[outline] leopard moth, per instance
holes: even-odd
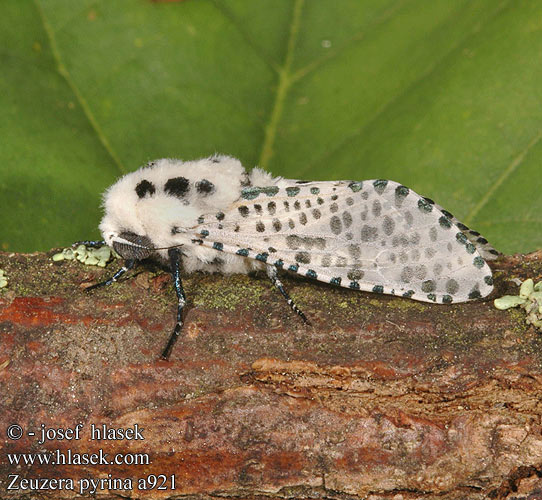
[[[160,159],[122,177],[104,193],[105,214],[99,226],[104,240],[84,243],[95,246],[109,245],[126,261],[123,267],[108,280],[91,286],[87,290],[112,283],[142,259],[153,258],[170,265],[178,301],[176,325],[162,354],[167,360],[183,325],[182,313],[186,300],[180,274],[181,261],[186,272],[198,270],[228,274],[264,270],[292,309],[307,323],[307,319],[289,296],[278,276],[278,271],[284,270],[327,283],[352,289],[395,295],[427,302],[443,303],[462,302],[487,296],[493,289],[492,272],[486,261],[499,255],[480,234],[471,230],[430,199],[421,196],[401,184],[387,180],[345,181],[304,181],[275,177],[259,168],[247,172],[238,160],[229,156],[215,155],[209,158],[186,162],[172,159]]]

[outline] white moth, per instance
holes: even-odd
[[[237,159],[226,156],[214,156],[206,159],[185,162],[171,159],[157,160],[120,179],[104,193],[105,216],[99,226],[105,242],[86,242],[98,246],[105,243],[126,260],[126,264],[110,279],[89,288],[113,283],[141,259],[153,257],[170,264],[178,300],[177,325],[162,355],[167,358],[182,327],[182,310],[186,302],[179,271],[181,260],[186,272],[198,270],[225,273],[246,273],[252,270],[266,270],[273,283],[286,298],[290,307],[306,321],[305,317],[288,296],[277,276],[279,269],[347,288],[396,295],[421,301],[443,303],[462,302],[487,296],[493,289],[492,273],[486,261],[499,255],[479,233],[472,231],[432,201],[395,182],[386,180],[309,182],[275,177],[256,167],[248,174]]]

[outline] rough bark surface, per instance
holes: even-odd
[[[51,254],[0,254],[0,265],[9,278],[9,287],[0,290],[0,498],[77,498],[82,479],[105,480],[91,496],[98,498],[207,498],[228,496],[241,498],[434,499],[542,499],[542,336],[526,324],[521,310],[498,311],[490,300],[447,306],[352,291],[287,277],[283,281],[313,325],[305,327],[263,277],[191,275],[183,279],[189,300],[183,339],[178,342],[169,361],[158,359],[174,323],[176,301],[167,272],[143,266],[135,275],[109,288],[86,293],[83,286],[112,274],[115,262],[104,269],[86,267],[76,262],[52,263]],[[58,449],[64,457],[105,452],[109,461],[117,454],[148,454],[150,464],[55,464],[13,465],[8,454],[54,452]],[[542,253],[525,256],[504,257],[495,262],[496,296],[518,291],[511,279],[542,276]],[[21,478],[73,479],[75,490],[7,489],[15,475],[19,486],[26,484]],[[92,440],[91,426],[130,429],[137,425],[144,440]],[[66,430],[82,423],[80,439],[39,441],[42,427]],[[140,489],[137,482],[152,475],[166,474],[166,489]],[[21,439],[8,439],[7,428],[16,423],[24,430]],[[133,479],[132,488],[118,489],[112,479]],[[175,490],[171,489],[171,475],[175,475]]]

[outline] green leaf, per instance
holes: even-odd
[[[65,246],[72,241],[98,237],[101,192],[119,176],[159,157],[197,158],[217,152],[238,156],[247,167],[258,165],[282,176],[311,179],[354,179],[389,178],[400,182],[441,204],[505,252],[529,251],[542,246],[541,145],[542,129],[542,3],[531,1],[459,0],[200,0],[160,3],[147,0],[20,0],[2,3],[0,21],[1,59],[0,90],[0,205],[0,248],[23,251]]]

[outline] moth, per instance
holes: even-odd
[[[88,290],[113,283],[143,259],[154,258],[170,266],[177,298],[177,322],[161,357],[167,359],[183,326],[182,313],[187,301],[180,273],[181,262],[186,272],[202,271],[228,274],[264,270],[293,311],[308,323],[307,318],[289,296],[279,278],[279,271],[286,271],[327,283],[352,289],[395,295],[421,301],[448,304],[486,297],[493,289],[492,272],[486,261],[499,255],[479,233],[471,230],[430,199],[423,197],[401,184],[387,180],[345,181],[304,181],[276,177],[256,167],[248,173],[238,160],[229,156],[215,155],[209,158],[186,162],[172,159],[160,159],[122,177],[105,192],[103,201],[105,213],[100,225],[103,241],[83,242],[95,246],[110,245],[126,262],[109,280],[90,286]]]

